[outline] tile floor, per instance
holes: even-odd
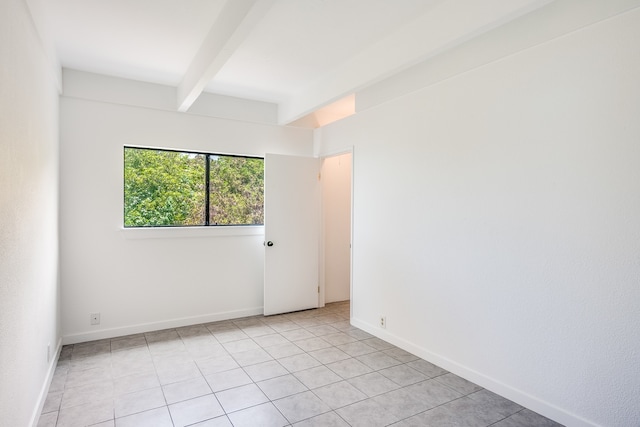
[[[350,325],[349,320],[349,302],[329,304],[325,308],[269,317],[261,316],[192,326],[67,346],[63,348],[38,427],[93,426],[99,427],[248,426],[487,426],[502,427],[525,426],[559,426],[549,420]]]

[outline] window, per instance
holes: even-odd
[[[142,148],[124,147],[124,227],[198,226],[219,225],[263,225],[264,211],[264,160],[260,158]]]

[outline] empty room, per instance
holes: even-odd
[[[569,426],[638,427],[640,416],[640,0],[2,0],[0,14],[0,425],[10,427],[121,426]]]

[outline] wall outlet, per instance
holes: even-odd
[[[386,328],[386,316],[380,316],[379,322],[379,326],[382,328]]]
[[[100,313],[91,313],[90,316],[90,324],[93,325],[99,325],[100,323]]]

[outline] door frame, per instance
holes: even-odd
[[[354,246],[353,242],[354,228],[354,186],[355,178],[354,170],[355,160],[354,147],[352,146],[345,149],[324,153],[320,157],[323,161],[328,158],[335,157],[345,154],[351,154],[351,180],[350,184],[351,188],[350,195],[350,240],[349,281],[350,317],[353,317],[353,256]],[[319,274],[320,292],[318,296],[318,307],[325,307],[325,292],[326,288],[325,277],[325,241],[324,237],[325,233],[324,201],[324,198],[321,198],[321,208],[324,212],[321,212],[321,227],[322,239],[320,239],[319,258]]]

